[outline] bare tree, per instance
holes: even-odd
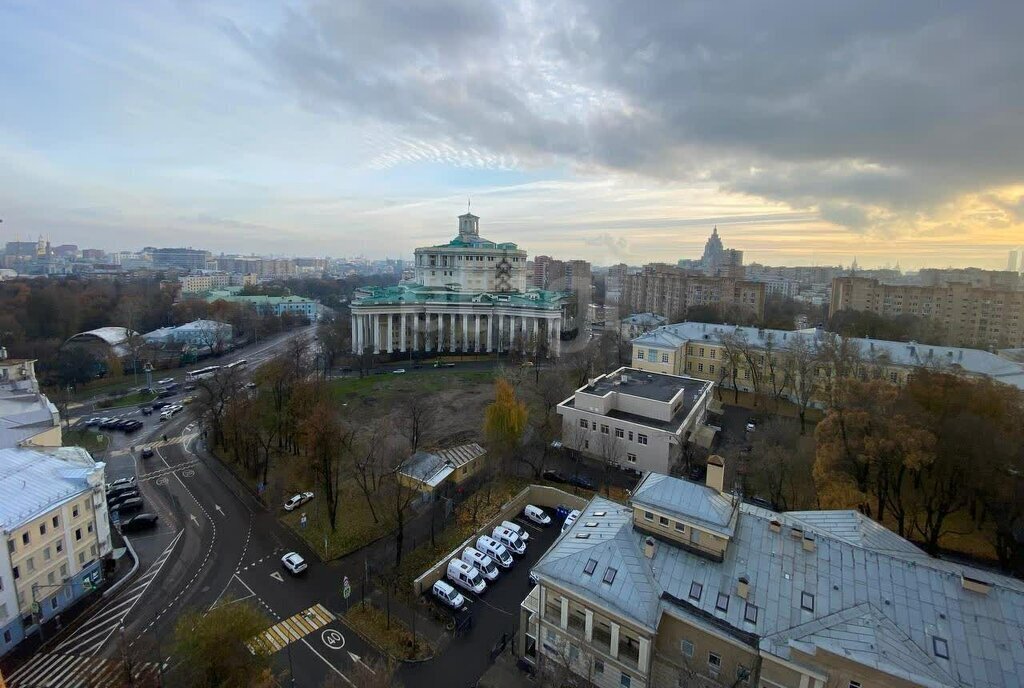
[[[606,495],[610,496],[611,476],[613,471],[621,466],[625,454],[623,441],[614,435],[609,427],[609,432],[600,432],[597,436],[597,454],[601,462],[602,483],[605,489]]]
[[[195,412],[200,418],[206,416],[209,420],[215,444],[222,444],[223,438],[222,422],[226,411],[232,399],[241,387],[241,368],[237,367],[230,368],[222,367],[213,375],[196,382],[197,389],[196,402],[194,406]]]
[[[806,417],[807,411],[817,391],[816,368],[818,364],[818,359],[815,345],[809,336],[794,334],[789,340],[783,356],[791,393],[791,399],[797,407],[800,423],[800,433],[804,434],[806,430]]]
[[[312,410],[304,425],[303,433],[308,455],[312,461],[314,470],[323,493],[332,531],[336,531],[337,525],[336,519],[340,496],[341,483],[350,465],[351,452],[356,432],[344,424],[331,404],[326,401],[320,401]]]
[[[379,517],[376,511],[375,498],[381,486],[381,480],[384,469],[382,462],[384,429],[381,425],[375,423],[367,425],[354,447],[353,458],[354,479],[359,486],[375,523],[379,523]]]

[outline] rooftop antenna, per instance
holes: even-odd
[[[467,197],[467,213],[470,213],[471,209],[471,197]]]

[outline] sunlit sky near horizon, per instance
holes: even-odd
[[[416,246],[448,241],[470,197],[484,237],[518,243],[530,253],[634,264],[698,256],[714,224],[728,247],[744,250],[747,263],[881,265],[1006,267],[1006,251],[1024,242],[1024,2],[1003,0],[949,3],[867,0],[855,2],[681,2],[399,0],[222,3],[197,0],[87,3],[7,0],[0,7],[5,44],[0,57],[0,242],[45,236],[55,243],[112,249],[186,245],[218,252],[408,258]]]

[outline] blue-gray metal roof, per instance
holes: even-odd
[[[630,501],[635,505],[649,507],[667,515],[674,515],[689,522],[697,524],[725,537],[731,537],[734,531],[733,518],[738,506],[730,496],[724,495],[713,489],[703,485],[657,473],[648,473],[634,490]]]
[[[868,527],[852,528],[851,518],[868,520],[861,515],[845,515],[832,524],[828,518],[803,511],[793,518],[741,504],[734,536],[721,564],[658,540],[653,558],[643,557],[644,534],[632,526],[630,513],[621,506],[599,497],[594,499],[571,529],[561,536],[533,569],[545,578],[642,626],[656,629],[661,612],[681,615],[702,626],[713,626],[741,637],[758,637],[762,650],[786,659],[792,647],[820,648],[926,685],[997,687],[1019,684],[1024,671],[1024,583],[1011,578],[922,555],[914,546],[897,546]],[[628,574],[626,584],[602,585],[599,574],[612,563]],[[793,537],[791,525],[805,529],[810,523],[815,534],[813,551],[804,550],[803,537]],[[961,575],[986,581],[991,587],[986,594],[963,588]],[[591,556],[599,560],[594,577],[586,577],[582,570]],[[736,585],[741,576],[748,580],[748,599],[739,598]],[[744,620],[747,603],[757,608],[756,624]],[[935,654],[935,638],[945,642],[948,660]],[[719,591],[729,597],[726,612],[716,608]],[[812,612],[802,606],[804,592],[813,598]],[[689,596],[694,581],[702,587],[698,600]],[[588,540],[577,540],[576,533],[592,531]],[[782,521],[781,533],[772,530],[772,520]],[[599,521],[598,528],[585,528],[586,521]],[[652,611],[653,600],[659,600],[659,609]],[[828,532],[833,524],[838,535]]]
[[[101,483],[103,464],[94,462],[84,449],[68,447],[45,452],[21,448],[0,449],[0,529],[10,531],[84,492],[90,490],[89,477],[98,471],[98,477],[94,478],[97,485]]]

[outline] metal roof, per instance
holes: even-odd
[[[534,289],[523,292],[490,292],[470,291],[444,287],[430,287],[413,283],[404,283],[385,287],[376,286],[362,287],[352,302],[353,307],[384,305],[425,304],[460,304],[465,305],[482,304],[486,306],[497,305],[516,308],[529,308],[551,310],[560,309],[563,302],[572,295],[568,293]]]
[[[857,345],[862,355],[899,365],[958,370],[989,377],[1024,390],[1024,364],[978,349],[929,345],[912,342],[900,342],[862,338],[847,338]],[[783,350],[793,341],[803,339],[816,347],[824,336],[834,336],[820,330],[810,329],[794,331],[693,322],[683,322],[659,327],[631,341],[638,346],[675,349],[689,342],[709,341],[718,343],[727,335],[742,336],[753,345],[764,344],[771,340],[776,349]]]
[[[431,487],[436,487],[453,473],[456,469],[465,465],[486,453],[484,449],[477,443],[470,443],[435,452],[419,451],[412,455],[400,471],[400,473],[425,484]]]
[[[652,472],[647,474],[633,492],[631,501],[634,505],[649,507],[657,511],[697,524],[725,537],[732,537],[734,530],[734,517],[737,511],[737,505],[732,498],[704,485]]]
[[[74,335],[66,341],[69,342],[76,340],[92,338],[97,338],[114,347],[124,343],[132,336],[137,336],[138,333],[127,328],[121,327],[107,326],[79,333]]]
[[[0,528],[9,531],[102,483],[105,463],[94,461],[86,450],[75,447],[65,447],[46,452],[17,448],[0,449]]]
[[[845,512],[836,519],[813,512],[798,512],[791,517],[743,504],[725,558],[720,564],[659,539],[652,559],[643,556],[644,533],[633,527],[630,512],[620,505],[596,496],[576,522],[541,558],[533,570],[545,579],[647,628],[656,629],[662,612],[683,617],[695,624],[758,642],[762,651],[787,659],[792,648],[822,649],[924,685],[999,687],[1018,684],[1024,672],[1024,582],[925,555],[908,543],[900,547],[865,523],[854,528],[853,519],[868,520],[856,512]],[[597,571],[614,563],[624,568],[629,582],[623,585],[602,585],[584,575],[583,568],[590,557],[599,558]],[[989,583],[987,594],[962,587],[962,574]],[[804,549],[802,533],[792,531],[791,525],[815,530],[812,550]],[[736,587],[741,576],[749,582],[747,600],[740,598]],[[726,612],[716,608],[719,592],[728,597]],[[746,621],[748,604],[756,609],[756,623]],[[690,593],[694,582],[701,584],[697,600]],[[946,647],[948,659],[936,654],[936,646]],[[774,532],[771,521],[783,521],[780,532]],[[591,531],[588,539],[576,539],[577,533]],[[599,521],[599,527],[585,528],[587,521]],[[660,482],[682,480],[663,476]],[[652,611],[652,600],[658,600],[659,608]]]

